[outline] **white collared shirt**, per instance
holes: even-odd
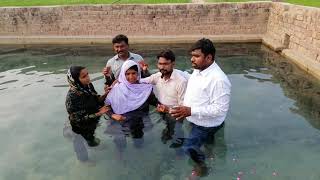
[[[150,77],[144,78],[139,81],[142,83],[149,83],[154,85],[154,92],[160,103],[168,106],[181,105],[183,104],[183,100],[187,84],[187,80],[180,72],[180,70],[174,69],[169,79],[165,80],[166,79],[162,78],[161,79],[162,73],[159,72],[151,75]]]
[[[190,107],[191,107],[191,116],[187,117],[187,120],[197,125],[205,127],[215,127],[221,125],[224,121],[226,117],[229,108],[231,89],[231,84],[229,80],[225,74],[215,62],[203,71],[195,70],[194,71],[189,79],[184,99],[184,105]]]
[[[116,79],[118,79],[120,72],[121,68],[123,64],[126,60],[123,60],[119,58],[118,54],[116,55],[107,61],[107,62],[106,66],[110,66],[111,68],[111,70],[114,75]],[[136,62],[137,64],[138,62],[143,60],[142,56],[139,55],[134,53],[129,52],[129,56],[127,60],[132,60]]]

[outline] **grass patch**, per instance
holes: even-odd
[[[287,0],[287,2],[294,4],[304,5],[307,6],[320,7],[320,0]]]
[[[294,4],[303,5],[307,6],[320,7],[320,0],[283,0],[283,2],[291,3]],[[256,0],[207,0],[207,2],[247,2],[254,1]]]
[[[0,0],[0,6],[36,6],[57,5],[66,5],[87,4],[113,4],[111,3],[118,4],[146,4],[167,3],[187,3],[192,1],[190,0]]]

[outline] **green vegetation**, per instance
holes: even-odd
[[[281,0],[284,2],[295,4],[309,6],[320,7],[320,0]],[[253,1],[255,0],[207,0],[207,2],[246,2]]]
[[[320,0],[287,0],[285,1],[293,4],[296,4],[308,6],[320,7]]]

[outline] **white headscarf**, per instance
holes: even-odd
[[[121,69],[117,84],[115,84],[111,91],[109,93],[105,101],[105,104],[110,105],[111,105],[112,108],[114,113],[119,114],[123,114],[137,109],[146,102],[152,91],[152,85],[150,84],[131,84],[131,83],[127,81],[125,74],[128,69],[136,65],[138,68],[138,82],[141,78],[141,71],[139,65],[135,62],[131,60],[126,60],[122,66]]]

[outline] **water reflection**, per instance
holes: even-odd
[[[164,144],[166,144],[168,140],[172,140],[172,144],[168,147],[173,148],[179,148],[183,144],[184,140],[183,121],[177,121],[170,115],[166,113],[161,113],[161,120],[165,123],[165,127],[162,131],[161,140]]]
[[[149,131],[153,128],[153,124],[150,119],[149,112],[134,111],[127,113],[124,115],[126,118],[124,121],[120,122],[107,118],[108,119],[106,128],[104,132],[107,135],[113,138],[113,141],[117,150],[116,151],[116,157],[120,160],[124,160],[123,155],[127,146],[127,138],[131,138],[133,143],[133,147],[137,149],[143,148],[144,142],[144,134]]]
[[[63,129],[63,135],[67,140],[72,142],[74,153],[75,151],[76,157],[80,162],[86,163],[88,162],[93,164],[93,160],[92,162],[89,158],[88,151],[88,147],[85,139],[79,134],[73,132],[70,124],[67,120]]]
[[[268,82],[270,81],[277,84],[280,84],[286,96],[296,101],[295,105],[296,107],[291,109],[292,111],[301,115],[315,128],[320,129],[320,85],[319,80],[315,79],[312,75],[309,75],[298,67],[298,66],[290,62],[275,52],[262,45],[256,54],[252,52],[250,57],[244,57],[240,56],[236,57],[230,57],[226,54],[220,54],[220,60],[218,63],[224,70],[228,74],[244,74],[244,77],[254,80],[258,80],[258,82]],[[233,54],[230,49],[230,54]]]
[[[273,76],[272,80],[276,83],[280,83],[285,95],[291,99],[295,100],[295,107],[291,108],[292,112],[302,115],[315,128],[320,129],[320,85],[319,81],[312,76],[307,74],[297,66],[291,63],[287,60],[279,55],[264,47],[263,50],[263,58],[266,66],[270,68],[270,72]]]

